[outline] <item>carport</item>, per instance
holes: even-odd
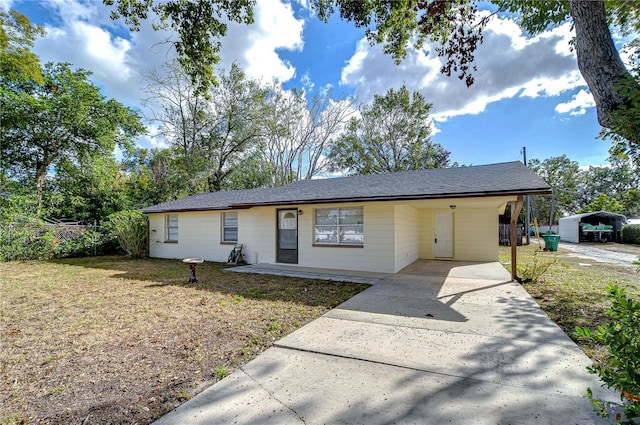
[[[622,227],[626,221],[626,216],[616,213],[605,211],[599,211],[573,215],[559,219],[559,233],[562,241],[576,243],[588,241],[619,241]]]

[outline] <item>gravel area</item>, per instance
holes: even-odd
[[[640,246],[634,245],[625,245],[613,243],[582,243],[578,244],[561,242],[558,248],[573,251],[567,256],[582,258],[598,262],[614,264],[631,267],[636,267],[631,263],[640,259]]]

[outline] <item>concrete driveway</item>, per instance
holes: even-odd
[[[584,369],[591,362],[568,337],[548,318],[520,285],[509,281],[509,273],[498,263],[474,263],[418,261],[399,273],[386,278],[314,321],[279,341],[254,360],[159,420],[157,424],[523,424],[590,424],[609,423],[595,415],[589,401],[582,396],[590,385],[599,398],[620,402],[613,394],[600,390],[600,383]]]

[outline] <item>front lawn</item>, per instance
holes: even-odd
[[[519,277],[523,268],[535,261],[541,264],[549,262],[553,263],[539,281],[523,284],[527,290],[546,313],[575,341],[588,356],[595,360],[602,355],[602,348],[576,339],[574,332],[576,326],[594,328],[608,321],[605,312],[610,305],[608,298],[608,285],[614,284],[626,290],[628,295],[640,300],[640,276],[633,267],[627,267],[568,256],[571,252],[561,249],[557,252],[542,251],[536,242],[529,245],[517,247]],[[510,247],[500,247],[500,258],[504,265],[510,261]]]
[[[364,289],[367,285],[250,274],[225,272],[226,264],[206,262],[198,267],[199,284],[188,284],[188,268],[177,260],[134,260],[123,257],[98,257],[68,260],[0,263],[0,424],[27,423],[149,423],[252,359],[278,339],[317,317]]]

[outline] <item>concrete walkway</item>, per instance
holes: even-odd
[[[519,284],[509,282],[509,273],[498,263],[474,263],[418,261],[398,274],[389,276],[321,317],[286,337],[245,366],[159,420],[157,424],[501,424],[591,424],[610,423],[596,416],[589,401],[582,396],[589,385],[600,399],[619,401],[613,394],[601,390],[599,382],[584,369],[591,362],[568,337],[547,317]]]

